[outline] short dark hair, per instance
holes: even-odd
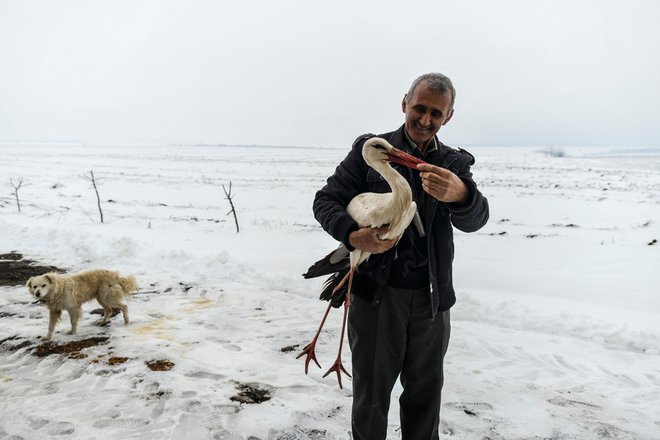
[[[452,97],[451,104],[451,108],[453,108],[456,94],[454,87],[450,79],[446,76],[440,73],[428,73],[420,76],[414,80],[406,96],[406,102],[409,102],[416,88],[422,81],[426,81],[427,85],[430,89],[442,94],[443,93],[450,92]]]

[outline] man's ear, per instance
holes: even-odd
[[[405,94],[402,101],[402,110],[404,114],[406,111],[406,107],[407,101],[406,103],[407,95],[408,94]]]
[[[453,107],[449,115],[445,120],[442,125],[444,126],[445,125],[450,121],[453,116],[454,112],[454,111]]]

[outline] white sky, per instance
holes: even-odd
[[[414,78],[423,72],[438,71],[450,75],[457,89],[456,115],[441,131],[441,139],[452,145],[660,145],[660,1],[627,0],[371,1],[310,1],[114,0],[46,1],[0,0],[0,141],[52,141],[170,143],[189,142],[284,145],[348,145],[360,133],[391,131],[404,121],[399,102]]]

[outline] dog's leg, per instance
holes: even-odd
[[[82,309],[80,308],[75,308],[67,310],[69,314],[71,325],[71,329],[68,333],[68,334],[75,335],[77,331],[77,327],[80,316],[81,317],[82,313]]]
[[[116,284],[112,286],[109,297],[108,298],[110,302],[110,306],[114,308],[119,308],[122,312],[125,324],[129,324],[128,306],[122,303],[121,299],[126,295],[120,284]]]
[[[107,305],[108,304],[102,303],[101,305],[103,306],[104,312],[103,318],[99,321],[99,325],[105,325],[110,319],[112,315],[112,308]]]
[[[46,336],[42,338],[44,339],[50,339],[59,320],[62,312],[61,310],[50,310],[49,315],[49,321],[48,332]]]
[[[119,306],[122,312],[125,324],[129,324],[128,306],[122,303],[119,303]]]

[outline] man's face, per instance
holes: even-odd
[[[402,103],[402,108],[405,115],[405,130],[410,137],[420,148],[425,149],[428,144],[443,125],[445,125],[452,117],[453,113],[451,92],[439,93],[427,87],[426,81],[422,81],[414,90],[408,103],[405,96]]]

